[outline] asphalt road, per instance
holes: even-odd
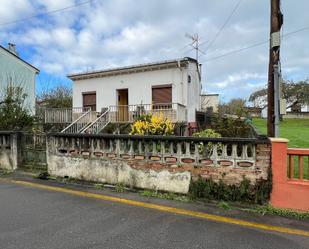
[[[17,248],[30,249],[54,248],[58,249],[81,248],[104,248],[108,249],[117,248],[121,249],[128,248],[139,248],[143,249],[150,248],[188,248],[260,249],[273,248],[288,249],[309,248],[309,237],[291,235],[245,227],[168,213],[106,201],[84,198],[63,193],[21,186],[6,182],[0,182],[0,249],[13,249]]]

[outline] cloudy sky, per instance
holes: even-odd
[[[47,15],[36,15],[87,2],[86,0],[0,0],[0,44],[4,46],[9,42],[15,43],[22,58],[28,61],[41,70],[38,80],[38,90],[63,82],[71,84],[65,76],[69,73],[114,67],[190,56],[194,57],[195,53],[187,45],[191,41],[184,35],[198,33],[203,44],[200,48],[207,54],[200,57],[200,61],[203,65],[203,88],[205,92],[221,94],[221,100],[226,101],[234,97],[240,97],[247,98],[251,92],[266,85],[268,61],[268,42],[263,44],[237,53],[232,52],[267,40],[269,35],[269,0],[242,0],[232,17],[219,35],[218,31],[240,0],[93,0],[85,4]],[[307,78],[309,74],[309,29],[287,36],[283,39],[281,53],[282,70],[284,78],[296,80]],[[283,36],[298,29],[309,26],[308,0],[282,0],[282,10],[284,14]],[[217,34],[216,39],[207,50],[207,47]]]

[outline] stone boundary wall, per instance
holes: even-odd
[[[309,119],[309,112],[287,112],[286,115],[283,115],[283,119]]]
[[[20,133],[16,133],[9,131],[0,131],[0,168],[2,169],[9,170],[13,170],[17,169],[18,165],[19,165],[21,156],[20,146]]]
[[[115,184],[119,183],[133,187],[166,191],[180,193],[188,193],[190,182],[199,178],[210,179],[217,182],[221,180],[228,185],[239,185],[245,177],[253,185],[260,179],[268,180],[269,175],[271,146],[267,139],[213,138],[149,136],[112,135],[68,134],[58,133],[48,135],[47,142],[47,157],[48,171],[51,175],[62,177],[66,176],[84,180]]]

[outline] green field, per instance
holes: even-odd
[[[291,148],[309,148],[309,119],[286,119],[280,122],[280,124],[279,133],[281,138],[285,138],[289,139],[289,145],[287,145]],[[253,120],[253,124],[261,134],[267,134],[267,123],[266,125],[267,119],[255,118]]]
[[[289,141],[288,148],[309,148],[309,119],[284,119],[280,124],[279,133],[281,138],[287,138]],[[265,134],[267,133],[267,129],[266,125],[267,119],[253,118],[253,124],[260,133]],[[305,157],[304,160],[304,176],[303,174],[304,179],[309,179],[309,168],[308,157]],[[299,177],[298,162],[298,158],[294,156],[294,177],[297,178]]]

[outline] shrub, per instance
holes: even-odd
[[[150,114],[146,115],[141,115],[138,120],[137,120],[132,124],[131,131],[130,135],[172,135],[174,131],[174,126],[172,123],[168,118],[164,118],[162,114],[160,115],[153,115]]]
[[[239,118],[234,119],[236,118],[221,116],[215,116],[215,114],[212,118],[211,122],[211,126],[215,131],[219,133],[224,137],[250,137],[252,130],[251,126],[243,120]]]
[[[25,94],[22,87],[14,87],[8,86],[4,91],[0,97],[0,130],[21,130],[32,126],[34,120],[29,109],[27,108],[26,104],[27,94]]]
[[[205,130],[198,132],[193,133],[193,136],[196,137],[216,138],[220,138],[221,136],[221,134],[214,131],[215,130],[209,129],[205,129]],[[211,155],[213,146],[213,144],[214,143],[210,142],[206,144],[208,145],[207,146],[205,149],[205,145],[204,144],[200,144],[199,147],[199,151],[203,153],[204,155],[205,150],[207,147],[207,154],[210,155]],[[220,150],[222,148],[222,144],[220,143],[218,143],[218,149]]]
[[[192,135],[195,137],[201,137],[216,138],[220,138],[221,136],[221,134],[216,132],[212,129],[205,129],[205,130],[198,132],[196,132]]]

